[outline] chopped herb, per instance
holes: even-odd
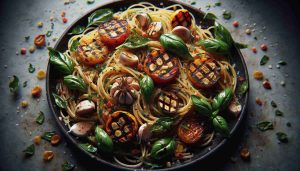
[[[78,46],[80,45],[79,39],[78,38],[72,41],[70,49],[71,51],[72,52],[76,51]]]
[[[277,63],[280,65],[286,65],[288,63],[286,62],[282,60],[281,60]]]
[[[208,13],[207,12],[203,18],[204,21],[206,19],[211,20],[216,20],[217,18],[218,17],[214,14],[209,12]]]
[[[285,124],[289,127],[291,127],[291,123],[289,122],[288,122]]]
[[[282,132],[277,132],[276,135],[277,135],[277,139],[281,142],[286,143],[288,142],[288,138],[286,134]]]
[[[260,61],[260,65],[265,65],[269,60],[269,56],[265,55],[264,55]]]
[[[56,105],[62,109],[66,109],[67,107],[66,101],[60,96],[54,93],[52,93],[52,95],[55,101]]]
[[[62,164],[62,170],[65,171],[72,171],[75,167],[75,165],[70,162],[66,161]]]
[[[260,122],[256,125],[259,130],[261,131],[272,130],[273,128],[273,123],[268,121],[263,121],[261,122]]]
[[[97,148],[92,145],[88,143],[83,143],[85,144],[80,144],[78,145],[86,151],[92,153],[96,153],[97,152]]]
[[[226,10],[225,10],[222,15],[223,15],[223,18],[227,20],[229,20],[231,17],[231,12]]]
[[[194,1],[190,3],[192,4],[190,5],[195,5],[197,3]]]
[[[247,92],[249,85],[248,81],[246,80],[239,86],[238,91],[239,94],[243,94]]]
[[[54,134],[55,136],[55,131],[50,131],[52,132],[46,132],[42,135],[42,139],[46,140],[47,141],[51,142],[51,139]]]
[[[93,4],[95,1],[96,0],[87,0],[87,4]]]
[[[216,6],[221,6],[222,3],[221,2],[217,2],[213,5]]]
[[[240,42],[235,42],[235,45],[240,49],[244,49],[248,47],[248,45],[247,44],[239,43]]]
[[[271,104],[271,106],[274,108],[278,107],[277,106],[277,105],[272,99]]]
[[[24,81],[23,83],[23,87],[27,87],[27,81]]]
[[[278,116],[283,116],[283,112],[277,109],[276,111],[275,109],[275,115]]]
[[[35,151],[35,147],[34,144],[32,144],[29,146],[24,150],[23,151],[26,156],[32,156],[33,155]]]
[[[28,41],[30,38],[30,36],[25,36],[25,41]]]
[[[31,73],[35,72],[35,68],[30,62],[28,69],[29,73]]]
[[[46,36],[49,37],[52,35],[53,31],[47,31]]]
[[[19,80],[17,76],[13,75],[13,77],[14,78],[10,79],[9,86],[10,92],[14,94],[15,93],[16,93],[19,87]]]
[[[41,110],[38,114],[38,117],[36,119],[36,123],[39,123],[37,124],[42,125],[44,123],[45,117],[43,112]]]
[[[68,33],[69,35],[80,34],[85,30],[85,27],[80,25],[75,26],[73,29],[72,29],[70,33]]]

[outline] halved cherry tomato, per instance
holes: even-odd
[[[188,78],[191,82],[192,84],[198,88],[209,88],[213,86],[220,78],[220,67],[219,65],[214,59],[210,58],[199,58],[189,63],[187,70],[188,68]]]
[[[123,43],[128,37],[130,32],[130,28],[128,22],[125,20],[121,20],[113,19],[108,22],[103,23],[99,25],[98,31],[100,36],[101,42],[108,46],[115,47]]]
[[[170,54],[164,53],[159,52],[161,51],[153,50],[147,57],[144,62],[144,69],[147,75],[148,75],[153,79],[155,83],[159,84],[163,84],[168,83],[174,80],[177,76],[179,72],[179,68],[178,59],[174,57],[168,55]]]
[[[194,117],[186,117],[180,124],[177,131],[178,136],[181,141],[187,144],[193,144],[200,140],[203,135],[204,129],[199,120],[197,117],[193,116]]]

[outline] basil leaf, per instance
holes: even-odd
[[[46,140],[47,141],[51,142],[51,139],[54,134],[55,136],[55,131],[50,131],[52,132],[46,132],[42,135],[42,139]]]
[[[27,87],[27,81],[24,81],[23,83],[23,87]]]
[[[113,11],[111,9],[105,8],[107,9],[102,9],[98,10],[91,14],[88,18],[88,25],[87,27],[94,25],[99,25],[99,24],[107,21],[111,19],[113,15]]]
[[[41,110],[38,114],[38,117],[36,119],[36,123],[37,123],[41,125],[44,123],[45,117],[43,112]]]
[[[222,15],[223,15],[223,18],[227,20],[229,20],[230,19],[232,15],[230,11],[225,10]]]
[[[162,134],[170,130],[174,122],[174,118],[168,117],[162,117],[160,118],[151,126],[150,131],[155,134]]]
[[[12,79],[10,79],[9,86],[10,92],[14,94],[18,91],[19,85],[19,80],[17,76],[13,75]]]
[[[174,153],[175,148],[175,144],[176,144],[175,140],[171,138],[162,138],[162,139],[155,141],[152,147],[150,154],[151,158],[155,159],[156,160],[160,160]]]
[[[189,52],[188,48],[183,40],[177,36],[172,34],[164,34],[160,36],[160,42],[162,45],[166,50],[167,51],[176,55],[182,59],[189,60],[193,59],[193,58]]]
[[[234,42],[230,33],[225,27],[217,22],[215,22],[214,30],[214,34],[215,38],[216,39],[220,40],[224,42],[228,45],[228,49],[232,47],[233,43]]]
[[[46,36],[49,37],[52,35],[53,31],[49,31],[51,30],[47,31]]]
[[[280,65],[286,65],[288,63],[286,62],[282,60],[281,60],[277,63]]]
[[[280,142],[287,143],[288,142],[288,138],[286,134],[282,132],[277,132],[276,134],[277,138]]]
[[[204,99],[194,95],[192,95],[191,98],[192,101],[196,111],[205,116],[211,116],[212,112],[212,108],[210,103]]]
[[[223,135],[223,136],[228,137],[230,133],[227,122],[226,121],[222,116],[217,116],[215,117],[214,117],[212,121],[213,123],[214,130],[215,130]]]
[[[50,47],[48,47],[50,59],[50,63],[60,72],[65,75],[67,75],[72,74],[72,73],[74,69],[74,65],[72,61],[67,57],[63,54],[57,51]]]
[[[82,34],[80,33],[84,32],[85,28],[86,27],[78,25],[74,27],[71,31],[71,32],[68,33],[68,35]]]
[[[104,152],[111,153],[113,150],[113,142],[109,135],[102,129],[101,128],[97,126],[95,130],[95,136],[97,143],[97,145],[99,149],[100,150]]]
[[[265,55],[264,55],[260,61],[260,65],[265,65],[269,60],[269,56]]]
[[[212,53],[221,54],[228,54],[229,52],[230,47],[226,43],[221,40],[213,39],[206,39],[204,40],[200,40],[198,43],[205,48],[208,52]]]
[[[221,2],[217,2],[213,5],[216,6],[221,6],[222,3]]]
[[[78,145],[86,151],[92,153],[96,153],[97,152],[97,148],[92,145],[88,143],[83,143],[85,144],[80,144]]]
[[[277,106],[277,104],[273,101],[271,101],[271,106],[274,108],[278,107]]]
[[[239,86],[238,91],[239,94],[243,94],[247,92],[249,86],[249,82],[246,80]]]
[[[228,106],[231,101],[233,97],[233,93],[232,89],[228,88],[227,88],[222,91],[215,97],[214,98],[212,103],[212,107],[214,111],[219,110],[223,110]]]
[[[212,20],[216,20],[217,18],[218,17],[214,14],[209,12],[208,13],[207,12],[203,18],[203,20],[207,20],[205,19]]]
[[[87,4],[93,4],[95,1],[96,0],[87,0]]]
[[[31,63],[30,62],[28,69],[29,73],[31,73],[35,72],[35,69]]]
[[[63,109],[66,109],[67,107],[66,101],[60,96],[54,93],[52,93],[52,95],[54,99],[57,106]]]
[[[236,47],[240,49],[244,49],[248,47],[248,45],[246,44],[241,43],[237,42],[235,42]]]
[[[23,151],[26,156],[32,156],[35,152],[35,148],[34,144],[32,144],[29,146],[24,150]]]
[[[72,52],[76,51],[79,45],[80,45],[79,38],[76,39],[71,42],[70,52],[71,51]]]
[[[72,171],[75,167],[75,165],[70,162],[66,161],[62,164],[62,170],[65,171]]]
[[[275,115],[278,116],[283,116],[285,114],[283,112],[277,109],[276,111],[275,109]]]
[[[260,131],[272,130],[273,128],[273,123],[268,121],[264,121],[257,123],[256,126]]]
[[[85,92],[87,88],[87,87],[85,83],[82,78],[72,75],[67,75],[69,76],[65,76],[64,79],[63,83],[70,89],[73,90],[78,90],[82,92]]]
[[[151,97],[151,94],[154,88],[154,83],[151,77],[150,77],[146,75],[145,75],[141,81],[140,82],[141,92],[143,95],[146,101],[149,102]]]
[[[131,32],[130,36],[127,38],[125,42],[116,48],[116,49],[125,48],[134,49],[143,47],[147,46],[147,43],[152,40],[149,39],[144,37],[143,37],[138,34],[137,33],[135,29],[134,28]]]

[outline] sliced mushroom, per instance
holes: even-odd
[[[183,26],[177,26],[172,30],[172,34],[173,34],[179,37],[185,42],[190,42],[192,38],[192,35],[190,30]]]
[[[72,126],[69,131],[70,132],[74,135],[80,137],[86,136],[92,129],[94,125],[94,123],[92,122],[78,122],[73,125]]]
[[[151,22],[151,19],[149,15],[144,13],[142,14],[137,14],[135,18],[136,18],[136,23],[140,28],[144,30],[147,29]]]
[[[142,125],[141,125],[138,131],[138,135],[140,140],[147,141],[152,135],[151,130],[150,130],[152,125],[145,123]]]
[[[228,110],[236,117],[238,117],[239,113],[240,114],[242,107],[237,98],[237,97],[234,96],[234,97],[230,103],[228,107]]]
[[[163,26],[161,22],[153,22],[148,26],[150,27],[146,30],[148,31],[146,32],[149,37],[154,39],[158,39],[161,35],[163,32]]]
[[[124,51],[123,50],[120,54],[120,58],[119,58],[121,63],[126,66],[133,67],[137,66],[139,60],[138,57],[134,54],[130,52]]]
[[[94,102],[93,102],[89,100],[84,100],[80,102],[76,107],[76,114],[79,116],[85,116],[90,113],[94,111],[95,110],[95,106]]]

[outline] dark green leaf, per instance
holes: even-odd
[[[282,60],[281,60],[277,63],[280,65],[286,65],[288,63],[286,62]]]
[[[223,18],[227,20],[229,20],[231,17],[231,12],[226,10],[225,10],[222,15],[223,15]]]
[[[241,43],[237,42],[235,42],[236,47],[240,49],[244,49],[248,47],[248,45],[246,44]]]
[[[79,45],[80,45],[79,38],[76,39],[71,42],[70,52],[71,51],[72,52],[76,51]]]
[[[227,122],[226,121],[222,116],[215,116],[212,121],[213,123],[214,130],[215,130],[223,135],[223,136],[228,137],[230,133]]]
[[[222,3],[221,2],[217,2],[213,5],[217,6],[221,6]]]
[[[290,122],[288,122],[286,123],[287,127],[291,127],[292,126]]]
[[[113,142],[109,135],[101,128],[98,125],[95,130],[95,136],[97,143],[98,148],[103,152],[111,153],[113,150]]]
[[[36,119],[36,123],[40,124],[41,126],[44,122],[45,117],[43,112],[41,110],[38,114],[38,117]]]
[[[207,12],[203,18],[204,21],[206,19],[211,20],[216,20],[217,18],[218,17],[214,14],[209,12],[208,13]]]
[[[256,126],[260,131],[272,130],[273,128],[273,123],[268,121],[264,121],[257,123]]]
[[[23,151],[26,156],[32,156],[33,155],[35,151],[35,147],[34,144],[32,144],[29,146],[24,150]]]
[[[23,87],[27,87],[27,81],[24,81],[23,83]]]
[[[33,67],[33,66],[30,62],[28,69],[29,73],[31,73],[35,72],[35,67]]]
[[[66,101],[61,97],[58,95],[54,93],[52,93],[52,95],[54,99],[57,106],[63,109],[66,109],[67,107]]]
[[[277,106],[277,104],[273,101],[271,101],[271,106],[274,108],[278,107]]]
[[[157,134],[162,134],[170,130],[174,122],[174,118],[168,117],[161,117],[163,118],[159,118],[152,126],[150,130],[152,133]]]
[[[125,42],[116,48],[116,49],[125,48],[134,49],[143,47],[147,46],[147,43],[151,40],[149,39],[144,37],[139,35],[139,33],[138,35],[136,31],[134,28],[131,32],[130,36],[127,38]]]
[[[286,134],[282,132],[277,132],[276,134],[277,138],[280,142],[287,143],[288,142],[288,138]]]
[[[73,90],[78,90],[82,92],[85,92],[87,88],[86,84],[83,80],[82,78],[72,75],[67,75],[69,76],[65,76],[64,79],[63,83],[70,89]]]
[[[145,75],[141,81],[140,82],[141,91],[146,101],[149,102],[151,98],[151,94],[154,88],[154,83],[151,77],[150,77],[146,75]]]
[[[194,1],[190,3],[192,4],[190,5],[195,5],[197,3]]]
[[[249,84],[248,80],[246,80],[239,86],[238,91],[239,94],[243,94],[247,92],[248,90]]]
[[[74,64],[71,59],[68,58],[68,57],[61,53],[57,51],[50,47],[48,47],[49,54],[50,58],[50,63],[60,72],[65,75],[67,75],[72,74],[72,73],[74,69]]]
[[[194,95],[192,95],[191,98],[192,101],[196,111],[200,114],[206,116],[211,116],[212,112],[212,108],[210,103],[204,99]]]
[[[275,109],[275,115],[278,116],[283,116],[285,114],[283,112],[277,109],[276,111]]]
[[[203,46],[208,52],[212,53],[221,54],[225,54],[229,53],[230,48],[229,48],[228,44],[227,44],[224,42],[220,40],[214,39],[206,39],[204,40],[200,40],[199,43],[202,47]]]
[[[87,4],[93,4],[95,1],[96,0],[87,0]]]
[[[107,9],[102,9],[98,10],[91,14],[88,18],[88,27],[94,25],[99,25],[99,24],[107,21],[111,19],[113,15],[113,11],[111,9],[105,8]]]
[[[19,85],[19,80],[17,76],[13,75],[12,79],[10,79],[9,86],[10,92],[14,94],[18,91]]]
[[[264,55],[260,61],[260,65],[264,65],[269,61],[269,57],[266,55]]]
[[[220,40],[227,44],[229,48],[231,48],[234,42],[230,33],[224,26],[217,22],[215,22],[214,31],[214,35],[215,39]]]
[[[86,151],[92,153],[96,153],[97,152],[97,148],[92,145],[88,143],[83,143],[85,144],[80,144],[78,145]]]
[[[71,31],[71,32],[68,33],[68,35],[70,35],[81,34],[85,29],[85,27],[83,26],[78,25],[74,27]]]
[[[47,141],[51,142],[51,139],[54,134],[55,136],[55,131],[50,131],[52,132],[46,132],[42,135],[42,139],[46,140]]]
[[[175,140],[171,138],[163,138],[154,142],[154,143],[151,150],[150,154],[151,158],[155,159],[156,160],[160,160],[174,153],[175,148],[175,144],[176,144]]]
[[[214,97],[212,104],[213,111],[222,110],[224,110],[228,106],[231,101],[233,97],[233,92],[231,88],[227,88],[225,89],[219,93],[216,97]]]
[[[65,171],[72,171],[75,167],[75,165],[70,162],[66,161],[62,164],[62,170]]]
[[[52,35],[53,31],[49,30],[48,32],[47,30],[46,36],[49,37]]]
[[[25,36],[25,41],[28,41],[30,38],[30,36]]]

